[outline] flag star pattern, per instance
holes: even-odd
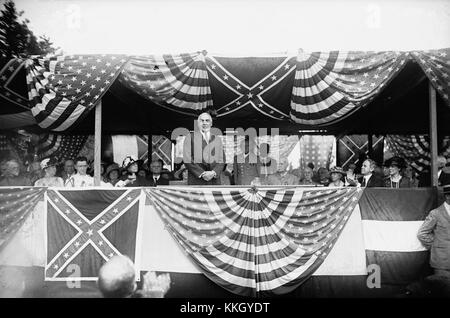
[[[55,131],[65,131],[82,119],[98,102],[115,80],[128,59],[125,55],[73,55],[71,56],[56,56],[41,58],[29,59],[26,64],[28,92],[33,114],[40,127]]]
[[[41,159],[45,158],[52,157],[59,161],[63,161],[68,159],[72,159],[76,158],[85,144],[88,136],[80,135],[65,135],[49,133],[50,134],[44,134],[39,136],[39,140],[37,152],[39,158]]]
[[[300,165],[301,169],[304,169],[308,163],[312,162],[316,168],[323,167],[328,169],[331,163],[333,154],[332,152],[335,139],[333,136],[317,136],[305,135],[300,138],[300,146],[301,160]]]
[[[429,79],[431,83],[438,93],[443,99],[446,104],[450,107],[450,48],[445,48],[447,49],[412,52],[413,58],[417,61]]]
[[[72,272],[67,267],[72,264],[76,264],[82,269],[78,280],[95,280],[98,275],[99,266],[115,255],[125,254],[133,260],[135,255],[137,220],[141,190],[137,189],[132,189],[124,191],[110,190],[66,191],[49,190],[47,192],[48,245],[47,250],[47,262],[45,268],[45,280],[66,280],[74,279],[66,274]]]
[[[0,252],[3,249],[14,235],[24,223],[26,219],[33,210],[38,202],[44,198],[45,188],[36,187],[10,188],[0,187]]]
[[[228,93],[235,96],[233,100],[223,105],[216,105],[217,115],[219,117],[227,115],[247,106],[252,107],[260,113],[273,119],[280,120],[284,120],[289,119],[289,114],[285,112],[278,106],[264,96],[273,97],[274,93],[271,89],[275,87],[283,88],[286,84],[284,80],[295,71],[295,57],[286,57],[273,67],[268,74],[260,74],[260,71],[255,69],[253,74],[261,77],[252,85],[248,85],[239,78],[231,73],[227,68],[220,63],[219,59],[212,56],[207,56],[206,61],[208,72],[213,76],[223,85],[228,89]]]
[[[246,296],[267,296],[286,293],[294,289],[308,278],[320,265],[329,253],[363,192],[360,188],[339,188],[322,190],[295,188],[273,189],[201,189],[145,189],[148,197],[163,221],[166,228],[207,277],[224,288],[236,294]]]

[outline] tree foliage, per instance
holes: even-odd
[[[0,57],[7,60],[14,57],[23,57],[31,55],[43,55],[49,53],[54,53],[56,49],[48,37],[44,36],[37,37],[30,29],[28,25],[30,21],[26,19],[19,20],[25,11],[17,11],[15,4],[12,0],[7,0],[4,4],[4,8],[0,12]]]

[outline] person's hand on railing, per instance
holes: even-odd
[[[152,270],[144,275],[143,280],[143,286],[141,291],[142,297],[153,298],[163,298],[168,291],[170,287],[171,281],[169,273],[157,275]]]

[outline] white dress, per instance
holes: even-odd
[[[43,177],[45,178],[38,179],[35,183],[34,185],[36,186],[49,187],[62,187],[64,186],[64,182],[62,178],[58,177]]]

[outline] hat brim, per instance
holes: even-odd
[[[138,166],[142,165],[144,161],[142,159],[138,159],[138,160],[130,162],[127,166],[124,167],[124,169],[128,169],[131,165],[136,163]]]

